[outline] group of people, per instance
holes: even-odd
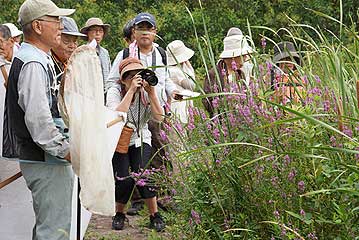
[[[4,137],[0,136],[3,157],[19,157],[21,171],[32,194],[36,223],[33,230],[33,239],[67,239],[63,231],[70,232],[73,177],[67,127],[62,120],[58,106],[58,92],[67,63],[71,55],[78,46],[79,39],[85,39],[89,45],[95,48],[101,65],[106,106],[112,110],[127,113],[125,117],[125,127],[120,137],[119,145],[126,144],[127,148],[117,147],[112,160],[115,182],[116,214],[113,218],[112,227],[117,230],[123,229],[126,221],[126,205],[132,195],[133,189],[137,185],[138,193],[133,200],[133,205],[138,205],[140,199],[144,199],[150,214],[150,227],[161,232],[165,227],[165,222],[158,210],[156,188],[145,184],[138,184],[130,177],[130,171],[137,172],[151,165],[158,167],[164,164],[161,157],[154,158],[153,162],[149,163],[155,152],[163,152],[163,143],[160,137],[161,122],[167,114],[176,114],[182,122],[187,123],[186,107],[193,103],[189,101],[178,105],[177,100],[186,97],[188,93],[196,89],[195,72],[190,62],[194,52],[179,40],[172,41],[165,50],[155,43],[157,24],[154,16],[148,13],[140,13],[123,27],[123,35],[129,46],[118,53],[112,64],[107,50],[100,45],[109,32],[111,26],[105,23],[99,18],[90,18],[80,30],[73,18],[69,17],[76,10],[59,8],[50,0],[26,0],[19,9],[19,21],[22,31],[18,30],[14,24],[0,24],[1,81],[0,88],[0,125],[4,127]],[[224,40],[224,49],[217,64],[217,68],[210,71],[204,82],[204,92],[210,93],[222,90],[233,81],[242,81],[247,85],[253,77],[251,55],[255,52],[248,42],[248,38],[237,28],[231,28]],[[286,78],[288,90],[283,97],[292,100],[296,94],[292,87],[289,74],[300,64],[300,58],[292,42],[282,42],[275,46],[274,72],[280,71]],[[205,108],[212,117],[215,113],[211,99],[203,99]],[[156,82],[149,81],[144,74],[148,68],[150,77],[155,76]],[[20,35],[24,36],[24,41],[19,45]],[[137,211],[139,207],[132,207],[132,212]],[[219,81],[215,77],[219,73]]]

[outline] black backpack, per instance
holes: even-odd
[[[162,57],[162,61],[165,66],[167,65],[167,57],[166,52],[162,47],[158,46],[157,48],[160,53],[161,57]],[[123,59],[127,58],[128,56],[129,58],[129,48],[125,48],[123,51]]]

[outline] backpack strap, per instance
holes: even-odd
[[[124,59],[128,57],[129,57],[129,48],[125,48],[123,51],[123,58],[121,59]]]
[[[167,65],[167,57],[166,52],[162,47],[158,46],[157,48],[160,53],[161,57],[162,57],[162,61],[165,66]]]
[[[161,56],[163,64],[166,65],[167,65],[167,57],[166,52],[162,47],[158,46],[157,48]],[[128,56],[129,58],[129,48],[124,48],[123,53],[123,59],[127,58]]]

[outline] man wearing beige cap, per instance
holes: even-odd
[[[9,146],[17,146],[17,150],[10,152],[10,156],[19,158],[21,170],[32,196],[36,221],[33,231],[32,240],[68,240],[71,226],[71,205],[73,182],[73,172],[70,164],[69,143],[63,132],[56,125],[51,112],[52,102],[56,97],[52,86],[55,79],[52,60],[49,54],[50,49],[60,44],[62,25],[58,16],[66,16],[72,14],[75,10],[58,8],[51,0],[26,0],[19,9],[19,20],[24,36],[24,42],[21,47],[11,66],[5,104],[5,124],[7,128],[15,137]],[[4,141],[4,146],[9,143]],[[3,148],[3,154],[7,151]]]
[[[106,86],[106,82],[105,82],[108,77],[109,73],[111,69],[111,62],[108,51],[104,48],[100,46],[100,44],[103,39],[108,33],[110,29],[110,25],[108,24],[104,24],[102,20],[99,18],[92,18],[88,19],[85,25],[80,31],[82,33],[87,35],[87,39],[88,43],[91,43],[92,41],[96,41],[96,50],[100,60],[103,75],[104,91],[105,93],[109,87],[110,86]]]

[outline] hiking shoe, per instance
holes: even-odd
[[[153,217],[151,214],[150,219],[150,228],[154,229],[158,232],[160,232],[165,228],[165,224],[164,220],[163,220],[161,215],[157,212],[156,212]]]
[[[129,222],[128,221],[128,220],[125,215],[125,214],[118,212],[117,212],[115,216],[111,219],[113,219],[112,224],[112,229],[115,230],[122,230],[124,227],[125,221]]]
[[[143,209],[144,203],[143,201],[135,201],[137,202],[132,202],[131,207],[127,210],[127,214],[131,216],[138,215],[139,211]]]

